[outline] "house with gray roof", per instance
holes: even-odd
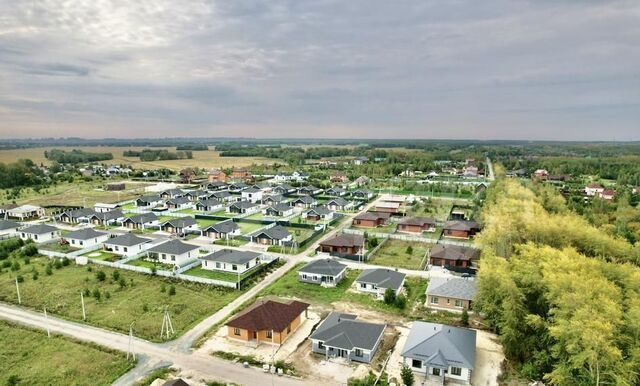
[[[7,220],[0,220],[0,235],[7,235],[12,236],[18,234],[19,229],[21,225],[18,223],[13,221]]]
[[[179,240],[174,239],[161,244],[155,245],[147,250],[147,258],[149,259],[158,261],[165,264],[171,264],[177,266],[182,266],[197,259],[198,257],[198,252],[199,246],[185,243]]]
[[[184,216],[171,219],[164,222],[160,225],[160,229],[165,232],[179,234],[183,234],[187,231],[192,230],[197,230],[198,228],[196,220],[190,216]]]
[[[334,212],[324,206],[317,206],[305,210],[302,212],[301,217],[306,220],[313,221],[321,221],[319,220],[328,221],[333,218]]]
[[[205,190],[210,191],[214,191],[223,189],[227,187],[227,183],[220,181],[210,181],[212,182],[207,182],[202,184],[202,188]]]
[[[185,197],[191,201],[197,201],[198,199],[205,198],[208,194],[205,190],[197,189],[198,190],[193,190],[185,193],[184,196]]]
[[[335,198],[330,200],[325,203],[325,206],[331,210],[336,211],[343,211],[349,209],[352,205],[349,201],[342,197],[337,197]]]
[[[272,188],[272,192],[278,194],[285,195],[294,193],[298,190],[296,188],[290,185],[286,184],[282,184]]]
[[[263,192],[261,188],[255,187],[252,186],[245,189],[241,192],[241,196],[242,200],[245,200],[254,203],[261,202],[263,197]]]
[[[92,228],[85,228],[79,230],[73,231],[67,234],[63,237],[71,246],[79,248],[85,248],[100,244],[108,240],[110,236],[109,233],[97,231]]]
[[[116,222],[120,220],[124,219],[124,215],[121,209],[114,209],[109,211],[103,212],[96,212],[89,217],[89,222],[95,225],[108,225]]]
[[[170,189],[160,192],[160,197],[163,199],[169,199],[182,196],[186,193],[181,189],[177,188],[173,188],[175,189]]]
[[[297,198],[292,201],[292,205],[296,207],[303,208],[309,208],[313,206],[317,205],[317,200],[313,197],[309,195],[305,195]]]
[[[325,191],[325,195],[335,197],[340,197],[346,195],[348,192],[344,189],[340,187],[334,187],[330,188]]]
[[[132,233],[125,233],[123,235],[111,238],[104,242],[104,249],[114,254],[124,256],[133,256],[142,252],[151,246],[150,239],[146,238],[140,237]]]
[[[235,182],[228,185],[229,190],[233,192],[239,192],[249,187],[250,186],[246,184],[241,182]]]
[[[280,217],[284,217],[289,216],[293,214],[294,208],[286,203],[277,203],[268,207],[262,211],[265,216]]]
[[[323,189],[310,185],[299,188],[297,191],[299,195],[307,195],[314,196],[319,194],[323,192]]]
[[[64,222],[68,223],[72,223],[87,222],[92,215],[96,213],[92,208],[79,208],[77,209],[67,210],[57,216],[58,220]]]
[[[385,291],[389,288],[393,290],[397,296],[401,291],[405,281],[406,275],[397,271],[383,268],[371,269],[363,270],[356,280],[356,289],[361,292],[373,294],[379,299],[383,299]]]
[[[477,292],[477,284],[475,280],[467,278],[446,278],[434,277],[430,279],[426,292],[427,297],[426,306],[430,308],[452,311],[456,311],[460,312],[471,308]]]
[[[135,203],[137,207],[154,207],[163,203],[163,202],[162,198],[158,195],[146,195],[148,196],[144,196],[138,197],[135,201]]]
[[[325,356],[325,358],[344,358],[350,361],[354,361],[366,363],[370,363],[374,357],[376,352],[380,346],[384,336],[384,331],[387,325],[382,324],[370,323],[357,320],[357,315],[335,312],[331,312],[318,327],[314,333],[309,337],[312,342],[312,351]]]
[[[291,242],[293,239],[293,235],[289,232],[287,228],[282,226],[277,225],[270,228],[264,229],[257,232],[251,235],[251,241],[259,244],[266,245],[283,245],[287,242]]]
[[[367,200],[373,197],[375,194],[373,191],[365,189],[358,189],[351,192],[351,197],[358,199],[365,199]]]
[[[226,191],[218,191],[211,193],[206,197],[209,199],[216,199],[223,202],[232,202],[237,200],[238,196],[233,195],[228,191],[224,190]]]
[[[239,201],[230,205],[227,209],[227,213],[242,214],[250,214],[258,212],[260,208],[258,204],[247,201]]]
[[[222,201],[219,200],[214,198],[210,198],[212,199],[202,199],[196,203],[196,210],[200,211],[209,212],[217,211],[222,209],[223,205]]]
[[[250,251],[244,251],[229,249],[222,249],[199,258],[202,268],[207,270],[228,272],[233,273],[242,274],[261,264],[261,260],[262,254]]]
[[[191,200],[185,196],[181,196],[173,198],[172,198],[166,201],[166,205],[168,208],[177,210],[189,208],[193,205]]]
[[[58,228],[48,225],[40,224],[28,226],[20,230],[20,238],[24,240],[31,240],[37,243],[41,243],[53,240],[58,238],[60,234]]]
[[[158,217],[155,213],[151,212],[149,213],[144,213],[131,216],[122,220],[121,223],[124,227],[131,229],[144,229],[150,225],[157,225],[159,222]]]
[[[272,194],[263,198],[263,203],[267,205],[273,205],[281,203],[283,203],[286,201],[285,197],[281,194]]]
[[[301,281],[306,283],[317,284],[328,287],[333,287],[343,280],[346,275],[347,266],[337,261],[336,259],[323,258],[321,259],[315,259],[307,264],[298,271],[298,279]]]
[[[241,231],[237,223],[230,219],[218,223],[209,225],[202,230],[202,235],[208,237],[215,239],[228,239],[237,236],[241,236]]]
[[[453,381],[457,383],[470,384],[472,372],[475,366],[476,340],[476,331],[468,329],[433,323],[414,321],[402,352],[403,362],[413,370],[416,374],[423,375],[425,380],[437,382],[442,385],[447,381]],[[419,377],[418,382],[423,381]]]

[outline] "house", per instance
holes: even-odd
[[[333,287],[342,281],[346,274],[347,266],[344,264],[340,263],[334,259],[323,258],[321,259],[316,259],[307,264],[298,271],[298,277],[299,281],[307,283],[316,284],[329,287]]]
[[[281,345],[291,333],[295,331],[307,318],[307,310],[309,304],[297,301],[293,301],[289,303],[282,303],[271,300],[259,301],[226,323],[228,330],[227,337],[247,342],[254,342],[255,344],[266,343]]]
[[[545,181],[548,179],[549,173],[547,170],[543,169],[537,169],[532,175],[532,179],[537,180]]]
[[[292,173],[290,173],[280,172],[274,176],[273,180],[277,182],[288,181],[292,181],[301,182],[307,179],[308,179],[308,175],[305,173],[300,171],[296,171]]]
[[[366,176],[363,175],[355,179],[351,185],[358,187],[360,187],[368,185],[370,182],[370,178]]]
[[[340,256],[345,255],[358,255],[362,254],[364,246],[364,237],[360,235],[343,233],[343,234],[334,236],[319,243],[319,252]]]
[[[98,212],[94,213],[90,218],[89,216],[89,222],[95,225],[107,225],[123,220],[124,216],[123,212],[119,209],[115,209],[110,211],[98,213]]]
[[[225,182],[221,181],[211,181],[204,183],[201,185],[202,189],[209,191],[215,191],[224,189],[228,186]]]
[[[110,236],[107,232],[101,232],[97,231],[92,228],[86,228],[79,230],[73,231],[67,234],[63,237],[71,246],[81,248],[85,248],[94,246],[102,243],[108,240]]]
[[[243,190],[248,188],[250,186],[242,182],[235,182],[228,185],[228,188],[230,192],[235,192],[237,193],[242,191]]]
[[[150,225],[157,225],[159,221],[157,215],[154,213],[143,213],[141,214],[133,215],[130,217],[123,219],[121,223],[124,227],[131,229],[144,229]]]
[[[186,169],[182,169],[179,173],[179,176],[182,183],[189,184],[193,182],[193,181],[196,177],[196,172],[191,168],[184,168]]]
[[[326,202],[325,206],[331,210],[336,211],[343,211],[348,209],[352,206],[350,202],[345,199],[341,197],[337,197]]]
[[[160,192],[160,197],[163,199],[169,199],[178,197],[183,196],[185,192],[182,190],[178,188],[173,188],[175,189],[170,189]]]
[[[265,216],[280,217],[284,217],[289,216],[293,214],[294,208],[286,203],[278,203],[268,207],[262,211]]]
[[[23,205],[12,208],[6,210],[6,214],[7,218],[14,218],[22,221],[25,220],[35,218],[39,218],[45,215],[45,211],[42,207],[33,205]]]
[[[437,244],[430,250],[430,265],[434,266],[449,267],[454,267],[469,268],[475,265],[475,263],[480,257],[480,251],[469,247],[455,245]]]
[[[176,197],[168,200],[166,201],[166,205],[169,209],[173,209],[177,210],[184,209],[192,207],[192,203],[188,197],[184,196],[179,196],[181,197]]]
[[[586,195],[589,196],[596,196],[601,193],[604,192],[605,188],[601,185],[597,183],[591,183],[586,186],[584,190]]]
[[[221,170],[217,169],[213,169],[209,171],[208,176],[208,180],[210,183],[217,182],[221,182],[223,183],[227,181],[227,174]]]
[[[277,186],[273,187],[272,192],[278,194],[285,195],[294,193],[298,190],[296,188],[286,184],[282,184]]]
[[[241,168],[237,168],[239,169],[233,169],[232,173],[231,174],[231,179],[238,180],[249,180],[253,178],[252,174],[247,169]]]
[[[352,227],[359,227],[374,228],[383,225],[387,223],[390,217],[390,213],[369,212],[365,212],[359,214],[355,216],[352,222]]]
[[[11,209],[17,208],[19,206],[16,204],[3,204],[5,205],[0,205],[0,214],[3,218],[4,217],[6,216],[8,211]]]
[[[67,223],[77,223],[85,221],[86,223],[89,219],[95,212],[92,208],[80,208],[78,209],[68,210],[64,212],[57,216],[60,221]]]
[[[103,213],[111,211],[120,208],[120,204],[108,203],[97,203],[95,204],[94,205],[94,209],[96,213]]]
[[[302,212],[301,217],[306,220],[311,221],[328,221],[333,218],[334,212],[324,206],[318,206],[308,209]]]
[[[142,252],[150,246],[150,239],[139,237],[132,233],[125,233],[123,235],[111,238],[104,242],[104,249],[117,255],[126,256],[133,256]]]
[[[412,217],[401,220],[397,225],[396,229],[398,232],[411,233],[434,232],[436,231],[436,220],[432,218],[424,217]]]
[[[285,200],[284,196],[280,194],[275,194],[267,196],[263,199],[263,203],[267,205],[273,205],[281,203],[283,203]]]
[[[358,189],[352,192],[351,193],[351,197],[357,199],[366,200],[370,199],[375,196],[374,192],[366,189]]]
[[[144,196],[138,197],[135,201],[135,203],[137,207],[154,207],[163,203],[163,202],[162,198],[158,195],[146,195],[148,196]]]
[[[230,205],[227,209],[227,213],[244,214],[249,214],[258,212],[260,208],[257,204],[247,201],[239,201]]]
[[[374,294],[379,299],[383,299],[385,291],[389,288],[393,290],[396,295],[400,293],[403,287],[406,275],[397,271],[383,268],[371,269],[363,270],[356,280],[356,289],[361,292]]]
[[[345,183],[349,182],[349,178],[348,177],[344,172],[340,171],[337,171],[331,175],[330,178],[330,182],[335,183]]]
[[[178,379],[174,379],[168,380],[160,385],[163,386],[190,386],[187,382],[180,378],[176,378]]]
[[[282,226],[278,225],[259,231],[251,236],[251,241],[259,244],[266,245],[283,245],[287,242],[291,242],[293,239],[293,235],[289,232],[287,228]]]
[[[242,274],[260,265],[262,255],[256,252],[227,249],[222,249],[199,258],[202,269],[216,271],[230,272],[233,273]]]
[[[313,334],[309,337],[312,343],[312,352],[324,355],[326,359],[338,357],[357,362],[370,363],[374,357],[383,339],[386,325],[367,322],[356,320],[357,315],[335,312],[331,312],[317,328]]]
[[[427,297],[426,306],[430,308],[452,311],[456,311],[469,310],[477,292],[477,284],[475,280],[460,278],[447,278],[434,277],[430,279],[426,292]]]
[[[359,156],[361,157],[357,157],[351,161],[355,165],[361,165],[369,161],[369,158],[364,156]]]
[[[605,189],[603,192],[597,195],[599,197],[602,199],[610,201],[614,199],[616,194],[615,190],[611,189]]]
[[[185,193],[184,197],[185,197],[190,201],[196,201],[199,199],[207,197],[208,193],[204,190],[202,190],[198,189],[198,190],[189,191]]]
[[[309,208],[318,204],[315,198],[309,195],[305,195],[303,196],[298,197],[292,201],[292,205],[296,207],[303,208]]]
[[[7,220],[0,220],[0,236],[13,236],[18,234],[19,232],[18,231],[21,225],[19,223]]]
[[[261,202],[262,200],[263,195],[263,191],[261,189],[253,187],[249,187],[249,188],[243,190],[241,193],[242,200],[247,201],[254,203]]]
[[[216,199],[223,202],[229,202],[236,201],[236,196],[232,195],[229,191],[218,191],[212,193],[208,195],[207,199]]]
[[[480,231],[480,227],[478,223],[474,221],[452,220],[454,221],[447,221],[443,228],[443,236],[448,237],[463,238],[468,239],[476,235]]]
[[[379,202],[375,204],[375,210],[378,212],[383,212],[393,214],[398,214],[402,212],[401,209],[401,204],[397,202]]]
[[[221,210],[223,206],[222,202],[216,199],[202,199],[196,203],[195,207],[197,211],[211,212]]]
[[[339,187],[334,187],[330,188],[325,191],[325,195],[335,197],[340,197],[344,196],[348,193],[346,190]]]
[[[298,194],[302,196],[314,196],[319,194],[322,193],[323,189],[313,186],[309,185],[299,188],[297,191]]]
[[[20,238],[24,240],[31,240],[37,243],[41,243],[53,240],[59,237],[60,232],[59,232],[58,228],[49,225],[41,224],[29,226],[20,230]]]
[[[168,220],[161,224],[160,228],[162,231],[174,234],[185,234],[186,231],[191,230],[196,230],[198,227],[196,220],[190,216],[183,217],[179,217]]]
[[[202,235],[208,237],[215,239],[228,239],[237,236],[241,235],[241,231],[237,223],[230,219],[214,224],[212,224],[206,227],[202,230]]]
[[[403,362],[418,374],[422,375],[429,380],[435,381],[441,385],[450,380],[457,383],[470,384],[471,375],[475,364],[476,338],[476,332],[473,330],[434,323],[414,321],[402,351]]]
[[[477,166],[473,165],[468,165],[463,168],[462,175],[464,177],[473,178],[478,177],[479,173],[479,170]]]
[[[198,251],[199,247],[195,245],[185,243],[179,240],[171,240],[152,247],[147,250],[147,255],[149,259],[158,261],[165,264],[171,264],[177,266],[182,266],[194,260],[198,257]]]

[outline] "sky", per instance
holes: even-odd
[[[163,137],[350,138],[618,140],[640,140],[640,1],[577,0],[446,0],[368,0],[210,1],[0,0],[0,138],[50,137],[123,138]]]

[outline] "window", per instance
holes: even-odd
[[[306,280],[307,279],[307,275],[306,274],[302,274],[302,278]]]
[[[79,241],[79,245],[83,245],[83,241]]]
[[[238,268],[237,265],[233,264],[232,266],[232,270],[235,271],[237,271]]]
[[[315,274],[313,277],[313,281],[317,281],[318,279],[318,278]]]
[[[438,368],[432,368],[432,375],[440,376],[440,369]]]
[[[451,374],[455,376],[461,376],[462,370],[460,367],[451,367]]]
[[[412,358],[412,362],[411,366],[415,368],[422,368],[422,362],[421,360],[413,359]]]
[[[450,302],[450,300],[448,297],[447,299],[447,303],[449,306]]]
[[[325,347],[323,343],[324,342],[318,342],[318,349],[324,349]]]
[[[438,297],[432,296],[431,299],[431,304],[438,304],[439,302],[439,301]]]
[[[221,263],[220,262],[216,262],[215,267],[217,268],[221,268]]]
[[[361,349],[355,349],[355,356],[358,357],[362,357],[363,355],[363,353]]]
[[[247,264],[246,262],[245,267],[247,270],[250,266],[250,264],[248,263]]]
[[[123,247],[123,250],[125,253],[128,252],[128,248],[127,247]]]
[[[165,260],[166,258],[166,254],[162,253],[164,254],[161,254],[162,259]]]
[[[268,330],[267,332],[266,330],[266,338],[271,339],[272,339],[273,335],[273,331],[272,330]]]
[[[360,283],[361,288],[366,289],[367,286],[366,283]]]
[[[463,307],[462,301],[460,300],[455,300],[455,303],[454,303],[456,307]]]
[[[175,255],[171,255],[171,261],[175,261],[176,259]]]
[[[240,333],[240,329],[238,328],[234,328],[234,335],[238,336],[242,333]]]

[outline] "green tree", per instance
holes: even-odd
[[[385,304],[393,304],[396,300],[396,294],[394,290],[390,288],[387,288],[384,293],[384,300]]]
[[[403,384],[407,386],[412,386],[414,383],[414,376],[413,372],[410,367],[403,363],[400,374]]]

